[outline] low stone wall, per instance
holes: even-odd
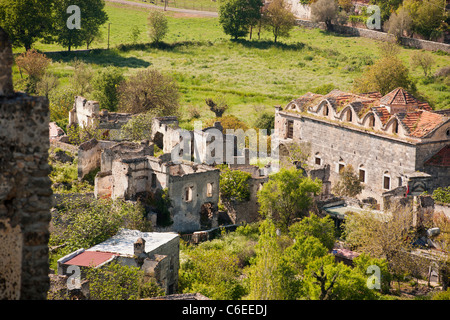
[[[334,32],[342,34],[346,34],[351,36],[355,36],[368,38],[381,41],[395,42],[395,37],[392,35],[385,32],[361,28],[339,25],[332,25]],[[405,46],[432,51],[436,51],[440,50],[445,52],[450,53],[450,45],[445,43],[436,42],[412,38],[401,37],[401,44]],[[325,23],[316,23],[308,20],[296,19],[296,25],[308,28],[316,28],[325,29]]]

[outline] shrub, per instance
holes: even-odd
[[[15,60],[16,63],[20,70],[24,70],[28,76],[27,85],[27,92],[32,93],[36,93],[36,86],[40,79],[44,76],[49,64],[50,64],[51,60],[45,56],[45,54],[40,53],[34,49],[31,49],[19,55]]]
[[[153,43],[159,43],[164,38],[168,31],[168,22],[166,16],[161,11],[153,10],[152,10],[149,15],[148,17],[149,35]]]

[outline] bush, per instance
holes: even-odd
[[[15,60],[16,63],[20,70],[24,70],[28,76],[27,83],[27,92],[32,93],[36,93],[36,86],[39,81],[45,74],[49,64],[50,64],[51,60],[44,55],[33,49],[31,49],[19,55]]]
[[[104,68],[94,76],[92,83],[92,90],[93,88],[92,96],[94,100],[98,101],[101,108],[106,109],[113,112],[117,110],[119,99],[117,89],[119,85],[124,79],[123,74],[121,70],[115,67],[108,67]]]
[[[161,11],[153,10],[152,10],[149,15],[148,17],[149,35],[153,43],[159,43],[164,38],[168,31],[168,22],[166,16]]]
[[[447,203],[447,204],[450,203],[450,186],[443,188],[439,187],[433,191],[432,197],[436,202]]]

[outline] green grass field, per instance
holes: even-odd
[[[285,105],[292,99],[326,84],[330,84],[342,90],[350,90],[354,79],[362,74],[365,66],[379,58],[378,42],[370,39],[329,34],[319,30],[309,30],[296,27],[288,39],[281,39],[281,43],[274,44],[270,33],[263,31],[259,40],[255,29],[251,40],[232,41],[224,34],[217,18],[200,18],[172,12],[167,12],[169,23],[169,32],[165,40],[167,47],[158,49],[148,45],[149,39],[146,29],[148,9],[108,3],[106,7],[110,24],[110,50],[100,50],[89,53],[51,54],[53,62],[49,70],[61,77],[61,85],[68,84],[68,78],[73,72],[72,61],[75,57],[89,64],[94,70],[105,66],[112,65],[122,68],[126,75],[131,75],[140,70],[151,67],[174,76],[178,82],[182,94],[181,103],[183,110],[187,111],[195,107],[201,112],[201,119],[207,119],[215,116],[204,103],[205,99],[223,95],[230,107],[227,113],[235,115],[251,126],[258,113],[264,110],[272,112],[274,105]],[[411,70],[411,76],[418,79],[417,86],[419,91],[436,109],[449,108],[450,96],[448,85],[423,82],[421,70]],[[450,55],[433,53],[436,63],[433,68],[432,72],[450,64]],[[94,43],[91,48],[107,48],[108,23],[102,27],[102,39]],[[65,49],[54,45],[38,43],[34,46],[41,51],[56,51]],[[402,48],[400,55],[406,65],[410,66],[410,56],[414,49]],[[136,26],[142,31],[136,45],[131,44],[131,29]],[[190,120],[185,112],[184,120],[187,124]],[[19,77],[17,69],[15,69],[15,78]]]

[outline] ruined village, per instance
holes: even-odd
[[[250,127],[235,119],[230,126],[229,107],[219,98],[202,97],[206,112],[216,115],[205,121],[191,106],[192,120],[187,126],[184,114],[178,110],[168,113],[132,109],[141,102],[133,98],[129,108],[112,109],[82,90],[69,95],[68,106],[55,117],[50,97],[17,90],[12,80],[17,60],[9,34],[0,27],[0,248],[0,298],[10,300],[135,300],[380,300],[449,299],[450,265],[450,115],[448,92],[442,108],[437,109],[411,86],[394,86],[387,90],[360,92],[330,87],[298,94],[282,105],[282,100],[255,114],[270,118],[269,124]],[[311,7],[301,2],[290,5],[299,26],[311,24]],[[424,42],[428,52],[432,42],[410,37],[401,44]],[[145,82],[145,72],[131,88],[137,91],[139,81]],[[368,5],[363,1],[348,1],[360,8]],[[448,51],[445,39],[435,45]],[[447,51],[442,55],[448,71]],[[393,44],[382,48],[396,51]]]

